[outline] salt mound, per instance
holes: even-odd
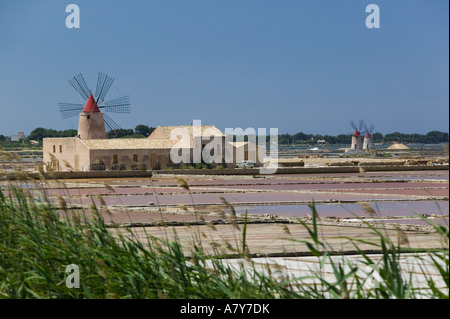
[[[399,143],[394,143],[394,144],[388,147],[387,149],[392,150],[392,149],[396,150],[405,149],[409,149],[409,147],[403,144]]]

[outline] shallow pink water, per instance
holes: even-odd
[[[340,194],[300,193],[302,194],[294,193],[264,192],[266,193],[236,193],[214,194],[194,194],[152,195],[109,196],[103,198],[107,205],[147,206],[149,202],[162,205],[177,205],[182,204],[187,205],[194,204],[198,205],[221,204],[222,202],[220,198],[222,197],[232,204],[244,203],[273,204],[285,202],[301,202],[322,201],[336,200],[337,201],[368,201],[378,199],[395,201],[403,198],[393,195],[388,195],[381,198],[370,194]],[[91,203],[91,198],[73,198],[74,203],[83,203],[87,204]],[[93,199],[97,202],[96,198]]]
[[[449,201],[406,201],[404,202],[386,202],[368,203],[377,213],[376,217],[386,217],[388,216],[395,217],[416,216],[422,214],[449,215]],[[271,206],[235,206],[236,213],[261,214],[270,214],[289,217],[304,217],[312,214],[311,209],[306,205],[275,205]],[[315,206],[319,216],[324,217],[348,218],[351,217],[371,217],[363,208],[361,205],[354,203],[346,204],[316,204]]]
[[[399,189],[406,188],[410,189],[419,188],[425,188],[448,187],[448,184],[426,183],[399,183],[401,182],[393,183],[347,183],[341,182],[343,183],[312,184],[314,183],[305,184],[295,183],[279,184],[257,185],[241,185],[232,187],[219,185],[213,187],[222,188],[251,189],[260,189],[283,190],[350,190],[361,191],[369,189]]]
[[[377,205],[380,217],[390,216],[395,217],[414,216],[414,212],[425,214],[447,215],[449,211],[448,200],[433,201],[429,200],[413,201],[414,196],[449,196],[448,171],[419,171],[415,172],[382,172],[343,174],[279,175],[274,178],[225,178],[218,176],[210,180],[205,180],[191,177],[185,178],[193,193],[191,195],[184,189],[178,186],[178,182],[173,178],[114,179],[106,183],[114,187],[114,191],[104,187],[101,180],[68,181],[67,188],[46,189],[49,195],[61,195],[72,205],[90,205],[92,201],[91,196],[96,204],[100,202],[94,195],[101,194],[107,205],[144,206],[191,204],[205,205],[222,203],[220,197],[224,197],[231,204],[240,204],[234,208],[242,214],[246,211],[250,214],[269,214],[292,217],[299,217],[311,215],[311,211],[306,204],[290,205],[296,202],[327,201],[379,201]],[[316,204],[317,210],[320,216],[327,217],[347,218],[357,216],[369,217],[359,204],[351,203],[341,204]],[[145,221],[156,216],[140,213],[132,213],[133,219]],[[357,182],[356,178],[360,180],[366,178],[374,179],[379,178],[380,182]],[[406,223],[405,219],[395,219],[395,222]],[[258,192],[239,193],[246,190],[257,190]],[[118,215],[117,218],[126,220],[126,215]],[[405,182],[405,180],[422,180],[422,182]],[[248,203],[260,204],[260,206],[244,205]],[[219,193],[226,189],[233,193]],[[439,180],[442,182],[430,182],[430,180]],[[339,176],[346,179],[340,181]],[[375,204],[369,203],[376,209]],[[385,221],[392,222],[392,218]],[[355,182],[350,181],[355,177]]]

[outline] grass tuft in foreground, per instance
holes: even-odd
[[[127,233],[114,232],[105,223],[96,206],[92,206],[94,218],[89,219],[83,214],[75,219],[61,197],[57,207],[45,194],[44,188],[38,198],[26,188],[10,184],[5,192],[0,191],[0,298],[7,298],[244,298],[414,298],[419,297],[448,299],[448,242],[449,235],[447,227],[435,225],[435,230],[441,234],[443,241],[442,249],[430,251],[428,255],[442,277],[439,283],[428,276],[425,289],[415,288],[410,273],[400,266],[400,242],[394,244],[376,228],[370,229],[378,234],[379,242],[373,244],[382,251],[381,261],[376,261],[360,250],[360,262],[363,266],[376,265],[380,278],[379,284],[373,287],[366,284],[371,275],[360,271],[366,269],[343,258],[332,258],[333,251],[320,237],[315,206],[311,205],[313,216],[312,225],[302,223],[309,233],[310,240],[304,243],[319,262],[320,269],[299,278],[276,278],[271,270],[257,268],[250,257],[249,249],[246,244],[246,223],[236,230],[241,241],[238,252],[241,257],[234,265],[221,257],[218,249],[214,255],[206,255],[200,242],[194,242],[189,253],[175,235],[175,240],[166,240],[148,236],[146,242],[141,240],[131,231]],[[76,264],[80,271],[80,289],[70,289],[66,287],[66,266]],[[333,273],[333,280],[326,280],[323,273],[326,262],[330,265]],[[354,246],[358,250],[358,241],[353,239]],[[417,261],[422,259],[422,255],[416,254]],[[447,289],[442,289],[442,281]]]

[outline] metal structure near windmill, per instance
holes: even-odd
[[[86,102],[85,105],[72,103],[58,103],[60,110],[63,119],[79,115],[78,136],[81,140],[100,139],[107,139],[106,132],[113,130],[120,129],[120,126],[106,114],[102,113],[100,109],[104,109],[105,112],[118,113],[130,113],[130,100],[128,95],[108,101],[105,101],[104,99],[115,79],[109,75],[99,72],[97,82],[96,91],[94,96],[85,81],[81,73],[72,78],[69,82],[79,94]]]
[[[353,120],[352,122],[351,120],[350,124],[355,131],[354,132],[352,136],[351,147],[351,149],[363,149],[363,138],[361,133],[363,129],[364,125],[364,121],[363,120],[359,120],[358,127]]]
[[[374,128],[374,126],[372,123],[368,128],[367,125],[364,125],[366,134],[365,133],[363,144],[363,149],[373,149],[374,147],[372,140],[372,136]]]

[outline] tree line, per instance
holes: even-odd
[[[43,138],[58,137],[75,137],[78,133],[76,129],[60,130],[48,129],[39,127],[35,129],[25,138],[20,143],[28,143],[32,141],[42,142]],[[140,124],[135,127],[135,129],[118,129],[107,132],[107,138],[146,138],[152,133],[155,128]],[[9,136],[0,135],[0,143],[4,145],[8,145],[12,143]]]
[[[431,131],[426,134],[406,134],[398,132],[390,133],[383,135],[382,133],[378,132],[372,134],[372,139],[373,143],[389,143],[396,142],[405,143],[430,144],[449,143],[449,134],[445,132],[435,131]],[[315,144],[320,141],[324,141],[328,144],[350,144],[350,134],[342,134],[335,136],[330,135],[308,134],[301,133],[293,134],[294,135],[286,134],[280,134],[278,137],[278,144]]]
[[[373,143],[390,143],[395,142],[425,144],[449,143],[449,133],[438,131],[431,131],[426,134],[406,134],[398,132],[390,133],[384,135],[378,132],[372,134],[372,139]],[[283,145],[317,144],[319,141],[329,144],[350,144],[350,134],[340,134],[336,136],[331,135],[309,134],[300,132],[295,134],[278,134],[278,144]],[[118,129],[107,132],[108,138],[144,138],[149,136],[156,128],[141,124],[132,129]],[[59,131],[54,129],[36,128],[29,134],[23,142],[34,140],[38,142],[42,142],[43,138],[50,137],[75,137],[78,131],[74,129],[63,130]],[[0,142],[3,144],[10,144],[10,137],[0,134]],[[248,141],[248,136],[245,136],[245,141]]]
[[[377,132],[371,135],[373,143],[390,143],[397,142],[402,143],[425,144],[430,144],[449,143],[449,134],[444,132],[436,131],[432,131],[425,134],[407,134],[396,132],[383,135],[382,133]],[[351,144],[351,134],[340,134],[336,136],[331,135],[307,134],[302,132],[294,134],[278,134],[278,145],[307,145],[320,143],[333,144]],[[244,136],[244,141],[248,141],[248,136]],[[232,140],[237,141],[236,136]],[[267,142],[269,141],[269,137],[267,137]]]

